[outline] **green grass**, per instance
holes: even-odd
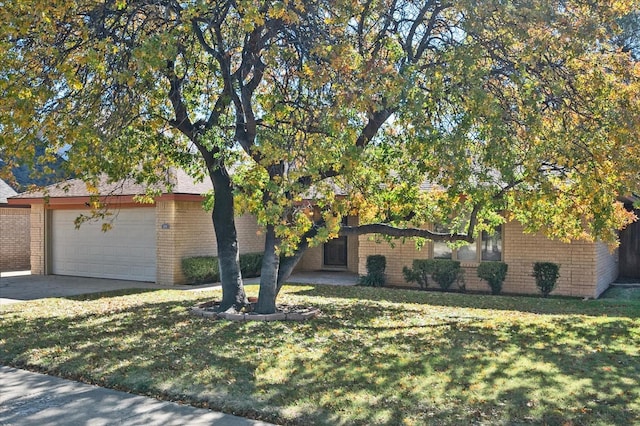
[[[640,302],[640,286],[611,286],[601,297],[606,299],[611,298],[619,299],[624,300],[628,300]]]
[[[186,309],[194,303],[219,298],[221,294],[174,291],[124,292],[68,299],[50,299],[0,307],[0,364],[26,368],[115,388],[284,424],[309,425],[533,424],[607,425],[640,423],[640,301],[611,299],[592,301],[452,294],[375,288],[296,285],[284,288],[280,303],[318,305],[324,314],[311,322],[241,323],[209,320],[191,316]],[[257,287],[249,286],[250,295],[257,294]]]

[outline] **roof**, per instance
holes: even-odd
[[[0,179],[0,204],[4,204],[7,203],[7,198],[10,197],[15,196],[17,193],[14,189],[9,186],[6,182]]]
[[[79,179],[71,179],[55,184],[49,185],[38,191],[28,192],[10,197],[14,199],[62,198],[83,197],[88,197],[96,194],[90,191],[85,182]],[[167,178],[167,185],[161,184],[155,185],[155,188],[160,189],[163,193],[180,194],[201,195],[212,189],[211,183],[207,181],[197,182],[183,170],[179,169],[171,169]],[[99,196],[129,196],[142,195],[146,193],[147,185],[137,183],[131,179],[114,182],[110,182],[107,176],[103,176],[98,184],[97,191]],[[165,189],[168,184],[170,186],[169,190]]]
[[[11,169],[14,179],[10,185],[13,189],[19,192],[23,192],[33,185],[40,187],[53,184],[64,180],[73,177],[64,171],[64,159],[56,154],[53,161],[40,162],[45,154],[45,148],[41,146],[36,146],[34,156],[33,163],[29,164],[22,164],[14,165]],[[6,168],[7,164],[4,159],[0,158],[0,168]]]

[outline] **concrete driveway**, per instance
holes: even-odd
[[[1,274],[0,279],[0,304],[4,304],[46,298],[64,297],[92,293],[125,289],[167,289],[194,288],[190,286],[163,286],[152,283],[144,282],[66,276],[48,275],[32,275],[28,274]]]
[[[207,284],[198,286],[184,285],[163,286],[147,282],[51,275],[32,275],[26,272],[21,274],[0,274],[0,304],[14,303],[45,298],[65,297],[93,293],[126,289],[172,289],[198,291],[219,287],[219,284]],[[357,281],[357,275],[347,272],[337,272],[318,271],[293,274],[288,281],[292,283],[305,283],[337,285],[355,285]],[[260,278],[252,278],[245,280],[246,284],[258,283]]]

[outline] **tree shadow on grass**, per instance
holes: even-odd
[[[301,296],[348,299],[387,302],[409,304],[419,304],[460,308],[467,308],[491,310],[504,310],[543,314],[599,316],[603,315],[636,318],[640,317],[640,303],[608,300],[586,300],[571,298],[547,298],[524,296],[502,296],[437,292],[429,292],[414,290],[354,286],[350,287],[340,287],[321,285],[294,285],[287,285],[287,291]]]
[[[499,318],[499,311],[494,316],[450,315],[446,309],[436,313],[420,304],[343,298],[328,290],[322,297],[307,286],[299,292],[294,288],[282,297],[293,303],[314,302],[325,314],[310,322],[240,323],[208,320],[191,316],[186,308],[212,297],[207,294],[186,296],[181,292],[148,293],[61,301],[58,311],[24,316],[20,309],[2,314],[0,362],[105,386],[285,424],[473,424],[562,423],[589,424],[592,418],[603,424],[631,424],[638,420],[640,392],[634,379],[640,376],[640,367],[629,351],[639,345],[636,322],[626,318],[600,318],[593,316]]]
[[[604,424],[631,424],[638,420],[638,399],[640,394],[634,379],[640,375],[640,366],[623,350],[610,347],[606,351],[592,349],[590,345],[597,337],[597,332],[584,323],[560,322],[551,327],[528,324],[511,327],[506,323],[499,325],[486,321],[383,327],[360,326],[376,319],[382,310],[390,317],[405,315],[406,309],[372,309],[372,317],[366,318],[362,306],[351,310],[340,308],[347,318],[350,314],[360,319],[334,328],[335,338],[330,348],[324,347],[322,355],[311,360],[303,354],[319,350],[312,344],[301,344],[300,354],[283,366],[273,359],[271,368],[286,368],[288,380],[284,385],[259,387],[262,392],[270,393],[273,403],[288,400],[293,388],[300,399],[316,400],[315,409],[301,415],[302,422],[317,422],[317,406],[332,414],[321,418],[321,424],[474,424],[483,423],[590,424],[593,418]],[[625,340],[630,348],[639,340],[629,329],[629,322],[613,320],[599,330],[603,334],[615,332],[615,338],[602,340],[602,348],[616,340]],[[569,342],[560,331],[568,326]],[[363,343],[362,336],[370,336]],[[359,405],[367,407],[359,412]],[[558,327],[556,334],[549,331]],[[312,340],[312,332],[306,338]]]
[[[188,313],[187,309],[194,301],[153,303],[141,303],[121,308],[115,299],[128,296],[136,297],[150,291],[139,292],[128,289],[114,292],[71,297],[68,302],[104,304],[99,310],[77,315],[73,314],[74,305],[69,307],[69,315],[54,315],[43,310],[42,317],[23,319],[10,310],[3,313],[0,339],[5,342],[0,348],[0,364],[29,369],[110,388],[169,400],[188,401],[197,405],[214,407],[218,410],[237,413],[243,410],[256,413],[249,396],[255,393],[254,375],[255,365],[236,356],[235,342],[240,334],[237,324],[229,322],[203,323]]]

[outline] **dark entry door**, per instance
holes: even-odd
[[[621,277],[630,278],[640,278],[640,221],[636,221],[620,232],[619,261],[619,273]],[[640,210],[636,210],[635,212],[638,217],[640,217]]]
[[[324,245],[324,266],[343,267],[347,267],[347,237],[339,237],[328,241]]]

